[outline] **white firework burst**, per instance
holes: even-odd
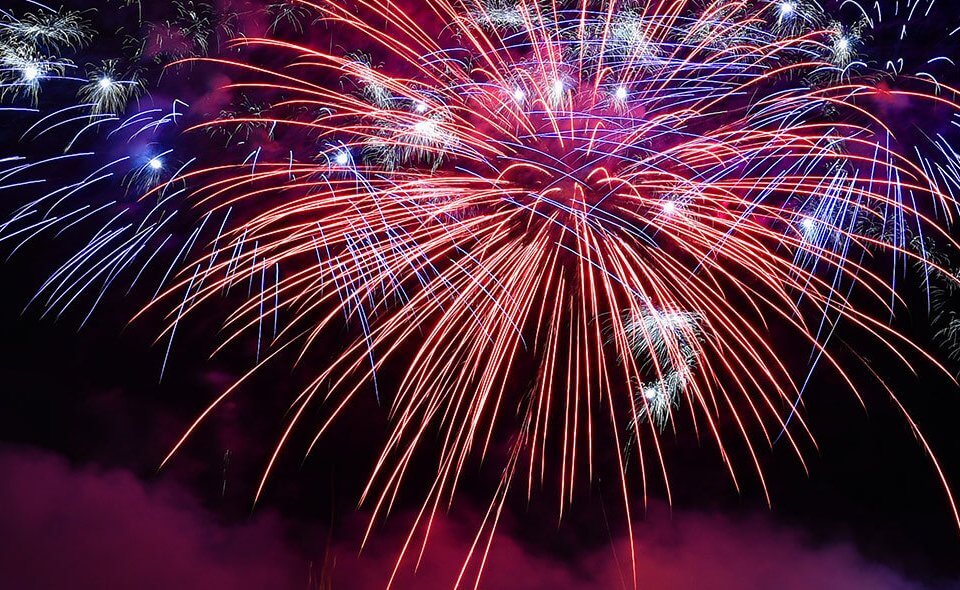
[[[669,420],[672,408],[677,407],[692,378],[693,371],[697,366],[703,338],[702,320],[698,314],[688,312],[659,310],[651,305],[638,314],[628,314],[622,319],[632,353],[640,363],[644,372],[655,378],[638,385],[638,407],[643,408],[641,419],[648,417],[663,430]]]
[[[130,101],[140,96],[144,88],[143,81],[136,76],[124,76],[118,72],[118,62],[114,60],[104,61],[99,67],[93,68],[88,72],[88,82],[81,87],[78,92],[78,97],[83,101],[90,104],[91,114],[119,114],[123,112]]]

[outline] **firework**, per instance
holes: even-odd
[[[305,30],[305,22],[309,20],[311,13],[308,8],[296,0],[284,0],[269,5],[268,12],[272,18],[270,30],[274,32],[285,26],[292,28],[296,32],[302,34]]]
[[[655,380],[640,384],[637,388],[638,392],[644,399],[635,401],[636,406],[644,409],[643,417],[648,416],[663,429],[669,421],[671,408],[678,407],[683,393],[696,368],[700,353],[698,345],[702,337],[697,316],[691,313],[663,312],[651,306],[638,317],[627,317],[622,320],[624,330],[630,339],[630,349],[635,358],[642,359],[641,368],[645,374],[657,376]]]
[[[88,83],[81,88],[78,93],[80,100],[89,103],[91,112],[96,115],[106,113],[115,114],[124,112],[128,103],[139,96],[143,91],[144,82],[135,76],[124,77],[119,71],[118,61],[114,60],[107,60],[98,67],[92,68],[88,76]]]
[[[193,127],[244,151],[236,162],[210,157],[205,167],[152,143],[142,151],[124,185],[152,204],[144,222],[104,227],[44,285],[48,308],[68,305],[93,284],[99,296],[136,259],[154,260],[169,208],[202,212],[171,262],[149,307],[167,307],[167,353],[184,318],[209,311],[223,313],[227,337],[219,348],[255,336],[258,368],[289,353],[300,359],[347,331],[349,339],[294,402],[287,426],[260,481],[258,497],[292,433],[318,405],[330,409],[312,443],[361,395],[373,395],[385,406],[393,424],[363,496],[376,521],[391,511],[415,457],[430,453],[435,470],[403,554],[409,553],[417,532],[425,546],[433,517],[453,502],[465,465],[499,459],[500,481],[463,572],[483,562],[506,499],[516,488],[557,498],[562,512],[597,475],[599,448],[615,454],[615,477],[627,521],[648,488],[670,488],[663,436],[666,429],[710,438],[738,487],[742,453],[766,490],[758,449],[782,438],[801,460],[813,437],[799,410],[808,373],[784,359],[800,347],[856,390],[852,372],[835,353],[831,336],[841,324],[860,330],[906,363],[908,349],[937,363],[885,321],[898,301],[891,275],[867,262],[867,254],[884,251],[896,270],[906,260],[946,278],[945,265],[909,243],[918,234],[955,246],[945,228],[956,212],[957,156],[943,135],[904,148],[889,106],[908,102],[950,119],[958,114],[954,89],[931,74],[898,79],[898,70],[861,55],[882,19],[859,7],[854,15],[830,15],[815,1],[546,2],[521,0],[426,0],[407,12],[387,1],[273,3],[266,12],[271,26],[311,34],[311,42],[240,36],[219,56],[218,39],[234,33],[235,20],[204,3],[174,2],[176,16],[144,29],[184,44],[162,51],[193,64],[231,77],[223,92],[236,100]],[[121,78],[113,67],[96,69],[80,92],[96,117],[121,111],[134,95],[103,97]],[[172,121],[159,113],[108,122],[133,137]],[[175,451],[235,388],[213,402],[177,445]],[[237,289],[248,295],[227,310],[222,295]],[[638,459],[627,464],[628,442]]]
[[[288,317],[271,346],[309,349],[345,317],[358,335],[295,402],[288,434],[314,404],[329,404],[332,419],[369,387],[389,405],[394,427],[364,495],[376,519],[389,510],[413,459],[433,432],[440,435],[436,474],[414,529],[424,526],[455,496],[462,467],[494,451],[505,458],[502,478],[482,533],[490,535],[511,487],[555,489],[564,505],[593,473],[597,446],[622,449],[627,440],[637,441],[639,474],[631,476],[621,453],[619,476],[625,513],[631,514],[632,488],[646,488],[657,473],[667,483],[659,433],[683,420],[713,438],[735,481],[726,433],[737,432],[762,482],[756,447],[783,435],[798,453],[810,434],[797,412],[804,374],[795,375],[768,334],[770,322],[782,324],[848,381],[848,370],[830,353],[828,324],[847,323],[861,328],[897,354],[909,342],[851,300],[853,291],[888,300],[893,288],[855,256],[873,245],[919,261],[920,254],[857,229],[875,223],[900,236],[909,224],[946,237],[930,212],[955,210],[951,193],[920,164],[891,148],[891,131],[866,105],[899,96],[956,112],[950,99],[913,89],[880,88],[859,56],[864,20],[841,26],[810,3],[583,4],[580,8],[525,2],[432,2],[416,17],[395,13],[387,3],[371,2],[355,11],[335,3],[304,3],[318,13],[318,23],[370,50],[337,53],[270,39],[243,39],[236,44],[249,58],[213,62],[255,78],[239,86],[273,102],[254,119],[321,147],[319,161],[260,161],[255,172],[196,171],[196,180],[210,183],[194,197],[211,212],[234,206],[248,210],[243,222],[217,236],[218,247],[193,263],[157,301],[176,300],[167,335],[183,319],[237,283],[264,286],[226,319],[231,341],[252,330],[262,342],[265,322]],[[375,375],[396,362],[407,368],[388,393]],[[287,54],[291,69],[267,68],[256,60],[267,55],[272,63]],[[284,435],[263,477],[265,482],[288,437]],[[479,534],[479,561],[490,538]],[[234,117],[200,126],[236,125]]]
[[[233,13],[224,13],[211,3],[187,0],[171,2],[175,12],[171,18],[158,23],[151,23],[149,27],[158,49],[158,57],[177,59],[197,55],[205,55],[218,48],[222,39],[233,36],[236,32],[237,15]]]

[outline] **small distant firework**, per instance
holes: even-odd
[[[257,133],[262,133],[269,139],[271,135],[271,131],[275,125],[267,115],[268,104],[259,103],[246,96],[242,96],[238,104],[230,108],[221,110],[218,119],[225,122],[232,119],[237,121],[235,126],[224,125],[209,128],[210,134],[215,137],[222,137],[227,145],[237,143],[248,143]]]
[[[143,91],[143,81],[136,76],[125,76],[120,73],[117,60],[108,60],[98,67],[91,68],[88,77],[88,83],[81,87],[79,91],[79,97],[81,101],[91,104],[90,111],[94,114],[102,114],[107,113],[114,114],[123,113],[130,101],[136,99]]]
[[[5,11],[0,11],[0,36],[7,44],[15,46],[30,46],[40,51],[58,52],[68,50],[76,50],[90,42],[93,37],[93,30],[89,22],[82,12],[39,8],[35,11],[27,13],[18,18]]]
[[[822,25],[821,21],[825,16],[821,8],[814,2],[807,0],[783,0],[771,3],[770,8],[773,12],[775,20],[775,29],[780,35],[793,36],[801,34],[805,31],[814,29]]]
[[[834,24],[831,28],[831,38],[830,43],[831,56],[834,63],[845,72],[856,59],[862,44],[862,32],[867,23],[861,21],[853,26],[845,26],[838,24]]]
[[[213,3],[190,0],[175,0],[172,4],[175,14],[161,25],[154,24],[154,34],[163,53],[167,53],[176,59],[206,55],[219,48],[221,41],[236,34],[237,14],[222,11]]]
[[[304,34],[306,24],[310,22],[311,16],[310,10],[301,2],[297,0],[284,0],[270,4],[267,9],[268,14],[273,18],[270,27],[271,32],[276,32],[284,27],[290,27],[295,33]]]
[[[935,332],[933,336],[948,358],[954,361],[960,361],[960,269],[950,255],[934,240],[920,236],[914,236],[906,242],[909,248],[919,255],[912,266],[920,282],[925,288],[931,313],[930,322]],[[883,239],[890,240],[893,236],[883,236]]]
[[[14,47],[6,49],[0,49],[0,99],[13,100],[20,98],[26,98],[31,104],[36,104],[39,97],[42,83],[46,78],[63,76],[73,64],[66,60],[55,61],[30,52],[27,47]]]
[[[633,356],[639,361],[645,374],[654,375],[656,379],[638,384],[636,405],[642,409],[641,418],[648,417],[662,429],[668,424],[672,408],[679,407],[682,395],[695,375],[703,336],[699,318],[695,314],[680,312],[665,312],[651,307],[641,311],[640,316],[630,316],[623,318],[623,327],[629,339],[629,343]]]
[[[521,31],[524,27],[536,13],[536,3],[523,3],[510,0],[487,0],[483,2],[477,2],[472,14],[473,19],[480,25],[493,30],[506,31]]]

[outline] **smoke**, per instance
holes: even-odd
[[[6,548],[0,552],[0,586],[21,589],[70,588],[74,590],[113,588],[204,590],[311,589],[323,583],[334,589],[372,590],[385,588],[404,537],[400,518],[376,536],[361,554],[356,538],[335,542],[324,555],[312,555],[292,541],[291,524],[269,510],[257,510],[245,524],[222,523],[190,493],[169,483],[146,483],[127,471],[73,466],[54,454],[21,448],[0,448],[0,506],[0,524]],[[812,545],[800,531],[776,526],[763,514],[744,519],[703,513],[670,513],[660,506],[634,527],[640,589],[821,589],[838,588],[902,589],[922,587],[883,565],[866,562],[850,544]],[[569,547],[568,557],[519,542],[507,522],[495,540],[479,587],[494,590],[605,590],[629,588],[630,552],[626,538],[600,549]],[[473,539],[473,527],[447,518],[436,521],[428,548],[415,573],[415,557],[404,562],[393,587],[399,590],[451,588]],[[362,520],[358,515],[347,530],[361,530]],[[316,530],[318,540],[327,532]]]

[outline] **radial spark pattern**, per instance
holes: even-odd
[[[427,453],[436,469],[410,539],[452,501],[465,467],[481,459],[496,464],[502,477],[468,563],[482,560],[510,489],[559,496],[561,510],[611,461],[627,515],[641,490],[669,483],[663,433],[710,440],[739,486],[738,455],[764,480],[758,449],[783,439],[800,457],[813,438],[798,410],[811,367],[828,366],[856,392],[850,369],[829,344],[839,325],[859,330],[905,361],[924,354],[885,321],[898,301],[891,275],[871,257],[950,275],[918,245],[917,235],[954,245],[945,229],[955,213],[956,156],[943,133],[903,133],[897,112],[916,107],[947,122],[956,116],[955,91],[928,72],[900,77],[905,62],[861,60],[863,47],[883,16],[857,6],[852,17],[836,20],[816,0],[667,1],[425,0],[406,7],[387,0],[320,1],[271,4],[266,30],[276,37],[241,36],[221,55],[210,55],[238,19],[218,19],[208,4],[176,3],[186,49],[159,42],[163,54],[183,59],[169,66],[229,76],[224,92],[243,99],[191,128],[238,145],[264,140],[244,161],[168,166],[164,151],[142,164],[127,185],[146,188],[142,202],[181,203],[201,212],[201,221],[176,256],[151,307],[167,306],[171,342],[183,318],[228,304],[224,345],[256,334],[258,366],[291,352],[299,358],[350,334],[300,397],[262,479],[260,491],[292,433],[320,405],[328,410],[313,443],[358,396],[373,395],[389,410],[392,428],[364,495],[376,520],[390,510],[415,458]],[[140,82],[121,81],[114,62],[92,71],[81,93],[95,116],[117,111],[140,93]],[[130,239],[138,251],[104,267],[106,248],[94,244],[43,287],[61,298],[91,283],[69,282],[83,261],[118,275],[160,230],[150,224],[151,236]],[[67,67],[37,56],[31,70],[18,61],[36,45],[23,43],[4,55],[11,92],[35,91],[41,68]],[[84,42],[86,30],[74,23],[49,39],[65,47]],[[24,38],[45,25],[26,20],[13,33]],[[178,445],[228,396],[233,388],[212,404]],[[207,249],[196,245],[214,227]],[[908,3],[910,23],[921,3]]]

